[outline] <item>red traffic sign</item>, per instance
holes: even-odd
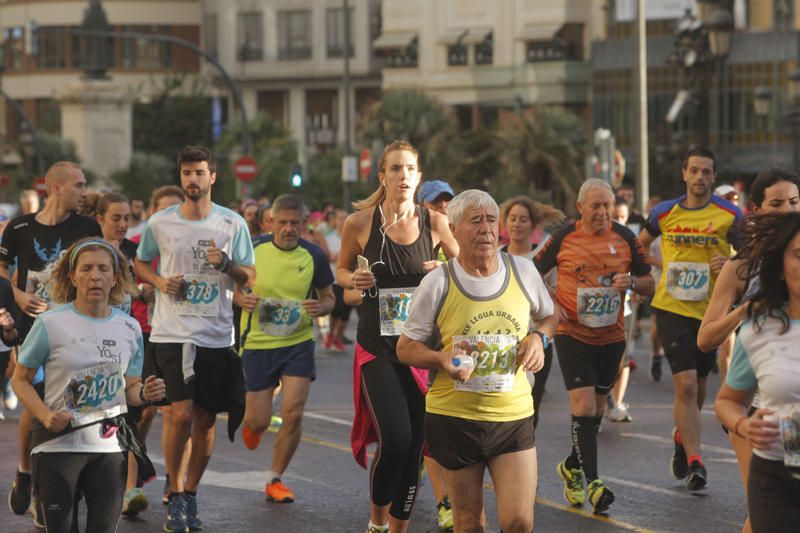
[[[372,168],[372,153],[370,149],[366,148],[361,151],[359,161],[359,170],[361,179],[365,181],[369,178]]]
[[[242,156],[235,161],[233,166],[234,174],[238,179],[244,182],[250,182],[254,180],[257,174],[257,163],[255,159],[249,156]]]
[[[33,189],[41,196],[45,196],[47,192],[46,185],[44,177],[40,177],[35,179],[33,183]]]

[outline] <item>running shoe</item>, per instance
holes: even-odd
[[[9,508],[15,515],[24,515],[28,510],[31,504],[31,474],[17,471],[15,480],[13,483],[8,499]]]
[[[636,360],[631,356],[629,356],[628,361],[628,365],[631,371],[637,370],[638,366]]]
[[[141,488],[134,488],[127,491],[124,496],[123,502],[122,515],[129,517],[134,517],[148,508],[148,500]]]
[[[704,466],[700,462],[695,460],[689,467],[689,471],[685,483],[688,490],[694,492],[704,489],[707,484],[707,472]]]
[[[277,433],[282,425],[282,417],[273,415],[271,417],[270,423],[268,427],[268,431],[275,433]]]
[[[16,409],[18,405],[18,399],[12,388],[10,379],[5,383],[4,390],[4,395],[3,404],[5,408],[12,411]]]
[[[369,526],[367,532],[368,533],[389,533],[389,529],[388,525],[384,527],[378,526]]]
[[[583,504],[586,497],[583,486],[583,472],[579,469],[569,469],[565,466],[565,462],[563,461],[557,465],[557,473],[564,483],[564,497],[568,503],[575,506],[579,506]]]
[[[441,532],[452,532],[454,529],[453,512],[448,498],[446,495],[442,501],[437,504],[437,523],[438,527]]]
[[[253,431],[245,424],[243,424],[242,429],[242,436],[244,443],[247,448],[251,450],[255,450],[259,446],[262,435],[262,433],[257,433]]]
[[[606,418],[613,422],[631,422],[632,418],[628,412],[628,407],[629,407],[627,403],[621,403],[606,411]]]
[[[185,493],[184,494],[186,505],[186,523],[190,531],[197,531],[202,529],[202,522],[198,517],[197,502],[196,495]]]
[[[2,408],[0,406],[0,420],[5,420],[5,416]]]
[[[683,479],[687,477],[688,471],[687,456],[683,445],[678,443],[676,439],[676,436],[678,432],[677,428],[673,429],[672,437],[674,444],[674,451],[671,463],[671,469],[673,476],[677,479]]]
[[[598,514],[603,513],[608,510],[610,506],[615,500],[614,494],[604,485],[603,481],[599,479],[596,479],[588,485],[588,493],[590,502],[593,508],[593,513]]]
[[[169,479],[169,475],[167,474],[166,473],[165,480],[165,484],[163,489],[162,500],[162,504],[164,505],[168,505],[169,501],[170,492],[171,492]]]
[[[267,500],[271,502],[280,503],[293,503],[295,498],[293,492],[285,485],[282,482],[279,478],[275,478],[267,484],[265,489]]]
[[[354,341],[346,336],[347,335],[342,335],[342,339],[345,345],[349,345],[354,344]]]
[[[345,346],[342,340],[337,338],[334,338],[332,342],[333,344],[333,351],[338,352],[344,352],[345,350]]]
[[[655,382],[660,382],[662,375],[662,362],[663,356],[651,356],[650,373],[651,380]]]
[[[183,493],[174,493],[170,495],[168,506],[168,513],[163,528],[166,533],[189,533],[189,528],[187,524],[186,507],[186,501]]]
[[[332,346],[333,340],[333,334],[329,332],[324,338],[323,344],[323,348],[327,350],[330,350]]]

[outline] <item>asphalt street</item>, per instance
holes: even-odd
[[[604,422],[599,437],[600,476],[617,496],[607,518],[593,515],[588,505],[580,510],[567,505],[562,496],[563,487],[554,467],[570,450],[569,413],[566,393],[558,364],[554,364],[548,384],[537,435],[539,486],[535,510],[536,531],[549,532],[605,531],[714,532],[740,532],[747,508],[734,455],[708,401],[703,413],[703,453],[709,475],[709,488],[698,495],[692,495],[669,473],[672,421],[672,384],[665,362],[663,381],[654,384],[648,377],[649,337],[644,333],[637,343],[636,358],[640,368],[633,372],[627,400],[630,404],[633,423]],[[312,386],[304,424],[304,438],[283,480],[294,490],[298,500],[291,504],[266,503],[263,490],[274,433],[268,433],[256,451],[246,450],[239,437],[231,444],[225,436],[225,420],[220,419],[216,449],[198,494],[199,508],[205,531],[238,532],[364,532],[369,515],[368,472],[356,464],[350,451],[349,436],[352,417],[352,346],[350,352],[335,353],[317,349],[317,380]],[[160,503],[163,477],[144,487],[152,506],[135,520],[123,519],[118,530],[123,533],[148,533],[161,531],[166,509]],[[4,472],[3,499],[11,483],[17,463],[17,410],[0,423],[0,472]],[[422,488],[412,516],[410,532],[436,532],[435,502],[429,483]],[[0,530],[7,532],[34,532],[30,515],[16,516],[4,505],[0,507]],[[498,531],[491,480],[487,474],[485,496],[487,531]],[[163,476],[163,457],[158,443],[162,424],[158,416],[148,442],[152,458]],[[720,379],[712,375],[709,397],[712,401]]]

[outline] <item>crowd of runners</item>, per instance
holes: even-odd
[[[1,388],[5,408],[24,407],[19,420],[19,466],[7,500],[14,514],[32,513],[35,526],[54,532],[114,532],[121,516],[136,516],[150,505],[141,487],[157,474],[147,455],[148,434],[155,416],[163,417],[161,445],[166,470],[164,531],[185,532],[203,529],[202,477],[214,450],[218,413],[227,413],[227,437],[256,450],[265,431],[275,431],[264,494],[269,503],[294,503],[295,493],[282,479],[300,442],[304,408],[315,376],[314,348],[354,352],[352,450],[356,462],[369,470],[370,502],[362,524],[342,524],[343,530],[397,533],[407,531],[424,472],[434,489],[440,531],[484,531],[483,479],[488,469],[497,499],[497,521],[505,533],[533,531],[538,468],[554,468],[563,482],[566,502],[602,514],[612,512],[614,489],[603,477],[597,437],[602,421],[632,421],[625,394],[640,317],[653,315],[651,361],[639,363],[659,382],[665,358],[675,387],[672,474],[694,493],[714,481],[702,457],[700,412],[709,395],[708,374],[719,371],[723,382],[714,406],[736,452],[750,514],[742,531],[791,532],[800,520],[800,178],[775,167],[758,174],[745,201],[730,185],[715,187],[717,160],[708,148],[690,149],[681,166],[685,194],[665,201],[653,200],[644,214],[633,209],[633,189],[589,178],[579,187],[575,217],[520,195],[499,203],[483,190],[456,192],[444,180],[423,180],[417,150],[404,140],[388,144],[379,161],[377,190],[347,210],[332,206],[313,214],[296,194],[248,201],[226,208],[212,202],[211,192],[218,175],[209,149],[189,145],[176,156],[181,185],[156,188],[149,202],[114,192],[92,193],[78,164],[55,163],[44,176],[48,195],[40,210],[36,196],[22,195],[20,216],[0,220],[4,227],[0,249],[0,375],[13,365],[11,383]],[[554,358],[559,362],[571,411],[564,414],[565,458],[556,465],[538,465],[535,434],[545,386]],[[356,340],[345,337],[352,309],[358,314]],[[78,506],[86,506],[85,521],[78,524]],[[369,465],[366,449],[378,445]]]

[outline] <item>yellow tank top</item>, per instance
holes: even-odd
[[[426,397],[426,410],[431,413],[481,421],[501,422],[519,420],[533,415],[532,391],[523,367],[516,368],[514,358],[517,344],[527,335],[531,312],[531,301],[521,282],[514,263],[507,254],[501,253],[506,269],[503,287],[494,295],[484,298],[468,295],[455,275],[453,260],[444,265],[448,275],[448,285],[436,318],[437,327],[445,350],[451,350],[454,336],[467,336],[473,343],[469,349],[461,337],[462,345],[473,358],[476,366],[471,378],[464,384],[457,383],[445,372],[439,370]],[[514,347],[510,352],[502,348],[509,344]]]

